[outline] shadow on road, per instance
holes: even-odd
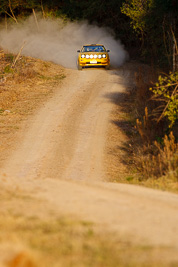
[[[120,67],[120,70],[114,71],[110,75],[118,75],[118,84],[126,89],[121,92],[112,92],[103,96],[112,102],[115,106],[112,113],[110,122],[116,126],[118,130],[115,137],[116,139],[114,150],[115,156],[118,161],[118,166],[120,162],[125,165],[128,170],[133,167],[134,159],[134,143],[138,136],[137,130],[135,128],[136,123],[135,119],[133,115],[135,106],[134,101],[135,103],[134,91],[135,93],[135,85],[133,81],[134,79],[134,71],[130,72],[130,71]],[[120,138],[120,136],[125,136],[125,138]]]

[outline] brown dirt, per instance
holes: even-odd
[[[116,146],[121,147],[128,139],[119,127],[115,128],[114,123],[110,121],[111,112],[115,107],[115,103],[126,93],[126,86],[133,84],[133,65],[129,64],[120,69],[108,71],[97,69],[86,69],[82,71],[72,70],[65,70],[67,78],[59,84],[52,86],[56,87],[48,101],[42,104],[33,116],[28,116],[28,121],[24,120],[16,142],[13,142],[13,152],[6,146],[8,153],[7,159],[2,161],[1,174],[3,187],[26,193],[37,200],[33,201],[37,207],[40,199],[40,213],[48,214],[52,211],[59,215],[73,215],[81,219],[93,222],[100,227],[101,231],[109,231],[136,245],[150,246],[167,249],[166,257],[168,262],[174,261],[178,263],[178,256],[177,252],[178,246],[178,212],[178,196],[173,194],[129,185],[110,183],[108,181],[112,168],[118,164],[117,169],[120,177],[127,171],[127,167],[123,164],[122,160],[126,155],[123,149],[118,157],[111,158],[108,148],[113,151]],[[41,203],[44,203],[45,210],[41,210]],[[21,212],[28,212],[21,205]],[[115,138],[115,130],[119,139]],[[108,170],[108,161],[110,166]]]

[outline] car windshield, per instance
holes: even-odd
[[[83,52],[102,52],[106,51],[104,47],[105,46],[83,46],[82,50],[80,51]]]

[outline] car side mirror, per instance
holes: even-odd
[[[107,50],[107,52],[110,52],[110,50]]]
[[[80,50],[77,50],[77,52],[80,52]]]

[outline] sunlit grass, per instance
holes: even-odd
[[[0,197],[1,206],[0,209],[0,251],[5,251],[6,257],[3,259],[7,262],[10,262],[9,267],[72,267],[114,267],[118,266],[135,267],[148,266],[163,267],[169,265],[162,256],[169,252],[169,248],[160,247],[156,248],[145,245],[140,246],[132,244],[125,239],[108,232],[104,227],[101,228],[89,221],[81,220],[73,217],[59,216],[55,212],[50,210],[41,199],[35,199],[19,189],[14,190],[1,188],[2,193]],[[0,254],[0,264],[1,262],[1,252]],[[16,264],[18,258],[19,264]]]
[[[154,249],[148,246],[138,247],[134,247],[127,242],[119,241],[110,234],[106,232],[102,234],[97,232],[92,224],[64,218],[60,218],[48,220],[42,220],[35,217],[26,218],[21,216],[9,216],[4,218],[0,217],[0,224],[1,230],[0,237],[1,245],[7,238],[13,247],[20,243],[22,253],[28,253],[36,259],[37,266],[48,266],[52,267],[73,266],[88,266],[97,267],[101,266],[105,267],[126,266],[169,266],[165,263],[161,262],[161,257],[158,261],[157,255],[164,252],[164,248]],[[153,256],[153,259],[149,258],[149,254]]]
[[[59,216],[55,212],[50,210],[42,200],[36,199],[19,189],[12,190],[1,188],[2,193],[0,197],[1,206],[0,209],[0,251],[5,251],[5,256],[4,261],[8,263],[7,267],[86,267],[118,267],[122,266],[129,267],[147,267],[151,266],[155,267],[174,266],[164,257],[167,253],[171,252],[171,248],[159,247],[154,247],[146,245],[136,245],[127,241],[129,239],[108,232],[102,225],[102,228],[88,221],[82,220],[69,216]],[[1,252],[0,254],[0,264],[1,262]]]

